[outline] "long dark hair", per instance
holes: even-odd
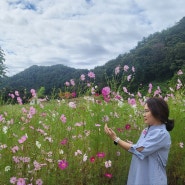
[[[159,120],[166,125],[166,127],[167,131],[171,131],[174,127],[174,120],[169,119],[169,109],[168,105],[164,99],[163,98],[153,97],[154,98],[150,98],[146,100],[146,103],[152,114],[155,118]]]

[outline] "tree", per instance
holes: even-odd
[[[4,64],[5,60],[4,56],[5,56],[4,52],[1,48],[0,46],[0,78],[1,80],[4,76],[5,78],[6,70],[6,66]]]

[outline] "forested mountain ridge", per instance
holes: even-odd
[[[127,53],[121,54],[115,59],[110,60],[106,64],[102,66],[98,66],[91,70],[96,74],[96,83],[101,87],[106,86],[105,73],[107,78],[111,79],[114,74],[114,71],[117,66],[122,66],[126,65],[135,67],[135,77],[133,82],[132,91],[138,89],[139,84],[147,85],[151,82],[161,82],[165,83],[172,79],[179,69],[185,71],[185,16],[177,23],[172,27],[157,33],[152,34],[148,37],[139,42],[136,47],[131,50]],[[79,79],[81,74],[87,74],[89,70],[85,69],[77,69],[58,64],[59,65],[47,66],[37,66],[35,65],[11,77],[5,78],[0,86],[8,91],[15,90],[31,89],[32,88],[37,90],[42,86],[44,86],[47,94],[51,93],[53,88],[60,89],[64,88],[64,83],[72,79]]]
[[[147,84],[154,81],[161,82],[170,80],[179,69],[185,69],[185,17],[179,21],[176,25],[161,32],[158,32],[153,34],[139,42],[137,46],[128,53],[119,56],[115,59],[108,62],[102,67],[98,67],[94,69],[99,71],[103,70],[107,71],[110,76],[114,68],[119,65],[123,66],[125,65],[134,66],[136,70],[135,76],[134,85],[137,86],[142,83],[143,84]]]
[[[51,93],[52,89],[55,88],[60,88],[64,87],[65,82],[70,80],[71,79],[75,79],[80,77],[80,75],[84,73],[87,74],[88,70],[86,69],[77,69],[68,67],[61,64],[57,64],[59,65],[47,66],[40,66],[34,65],[19,73],[11,77],[5,79],[2,85],[3,88],[6,88],[10,90],[14,89],[15,90],[33,89],[37,90],[41,87],[45,88],[46,93]]]

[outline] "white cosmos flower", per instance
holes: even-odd
[[[8,129],[8,127],[6,126],[4,126],[3,129],[2,129],[4,134],[6,134]]]
[[[59,150],[59,154],[64,154],[64,151],[63,150]]]
[[[36,141],[36,145],[40,150],[41,144],[39,141]]]
[[[85,154],[83,156],[83,162],[87,161],[88,156]]]
[[[6,166],[5,169],[6,172],[10,170],[12,168],[10,166]]]

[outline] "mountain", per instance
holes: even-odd
[[[11,77],[5,78],[1,85],[1,88],[6,88],[8,92],[9,91],[13,91],[16,90],[23,91],[33,89],[37,90],[43,87],[45,88],[45,92],[46,94],[50,94],[53,89],[56,88],[56,89],[64,87],[64,83],[69,80],[72,79],[79,79],[81,74],[87,74],[88,70],[86,69],[78,69],[67,67],[61,64],[57,64],[59,65],[47,66],[40,66],[34,65],[23,71]]]
[[[185,71],[185,16],[174,26],[163,31],[152,34],[148,37],[139,42],[137,46],[129,52],[119,56],[115,59],[108,62],[103,66],[94,68],[94,72],[104,70],[111,76],[115,67],[119,65],[122,66],[126,65],[130,66],[134,66],[136,70],[134,84],[133,88],[137,88],[141,84],[145,85],[151,82],[168,82],[176,74],[179,69]]]
[[[147,38],[144,37],[142,41],[139,41],[136,47],[131,50],[127,53],[121,54],[115,59],[108,61],[105,65],[96,67],[92,70],[96,75],[96,82],[100,88],[107,85],[106,79],[111,80],[114,74],[114,71],[117,66],[122,66],[126,65],[135,67],[135,77],[132,83],[132,91],[137,91],[141,84],[144,86],[151,82],[167,84],[174,76],[178,70],[185,70],[185,16],[177,23],[172,27],[162,31],[163,32],[157,32],[148,36]],[[21,90],[30,89],[32,88],[37,90],[41,87],[45,87],[47,95],[52,92],[53,88],[60,89],[64,88],[64,83],[72,79],[79,79],[80,75],[89,73],[87,69],[77,69],[64,66],[65,65],[57,64],[59,65],[47,66],[39,66],[35,65],[11,77],[5,78],[0,86],[1,89],[6,89],[6,91]]]

